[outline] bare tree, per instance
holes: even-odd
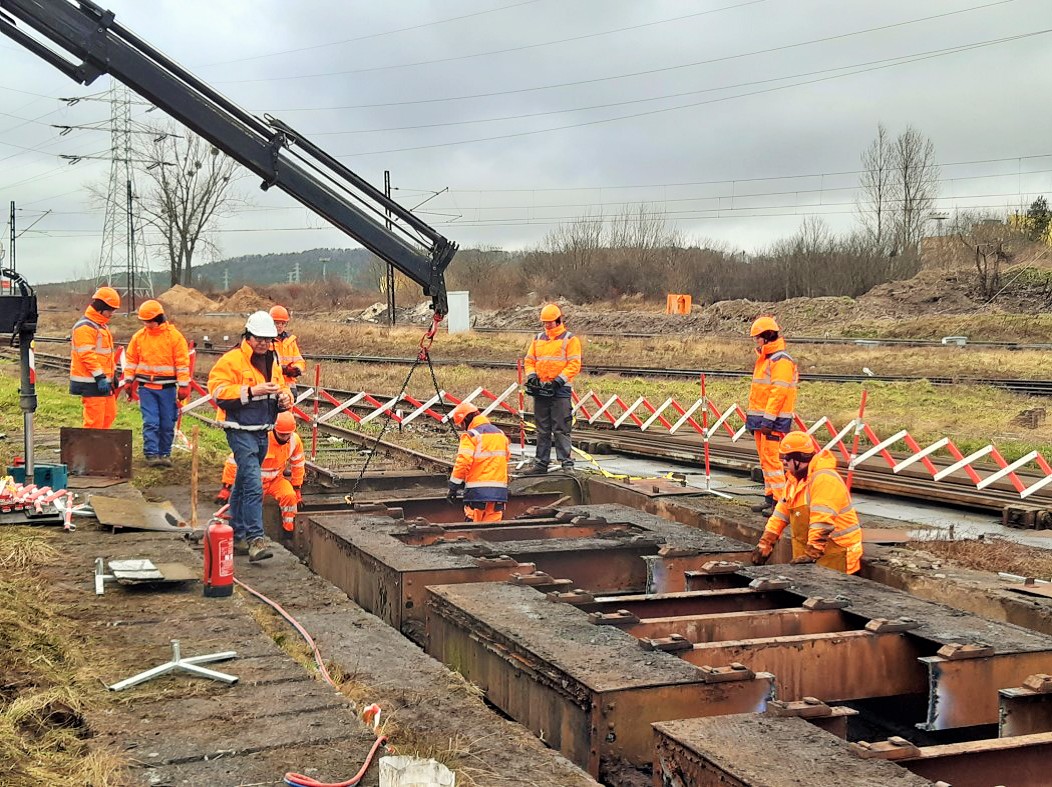
[[[145,193],[140,196],[139,203],[144,220],[160,233],[162,247],[169,263],[171,284],[191,285],[193,281],[193,263],[195,254],[202,249],[217,249],[210,236],[218,219],[230,214],[242,201],[231,188],[240,175],[237,163],[193,133],[169,123],[146,143],[140,157],[149,162],[143,169],[147,184]]]
[[[896,245],[898,253],[914,253],[931,220],[930,216],[938,194],[939,170],[935,160],[934,144],[913,127],[908,127],[894,142],[893,159],[895,182],[895,196],[898,208],[896,226]]]
[[[887,252],[890,248],[893,222],[892,218],[895,178],[893,167],[894,150],[892,141],[885,126],[878,123],[877,135],[861,156],[862,172],[860,179],[860,195],[856,202],[864,235],[875,249]]]

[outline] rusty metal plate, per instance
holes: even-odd
[[[681,495],[693,495],[702,494],[704,490],[696,487],[687,486],[680,482],[662,478],[654,479],[619,479],[616,483],[630,488],[648,497],[657,497]]]
[[[90,503],[100,523],[112,527],[174,532],[190,532],[190,527],[170,502],[156,503],[149,503],[141,499],[127,499],[97,495],[90,497]]]
[[[1052,598],[1052,584],[1020,584],[1005,586],[1005,589],[1024,594],[1046,598]]]
[[[125,429],[88,429],[72,427],[60,427],[60,461],[66,465],[71,476],[96,476],[123,479],[132,479],[132,431]]]

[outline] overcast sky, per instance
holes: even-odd
[[[420,215],[462,246],[529,247],[563,222],[582,216],[611,216],[642,202],[665,214],[688,241],[716,240],[752,252],[795,230],[805,215],[821,214],[837,232],[851,229],[859,155],[882,121],[894,134],[911,124],[933,140],[941,167],[941,208],[1015,206],[1052,191],[1052,4],[1047,0],[407,0],[385,3],[362,0],[109,0],[118,21],[249,110],[281,117],[378,186],[389,169],[398,200],[409,207],[446,188],[422,207]],[[95,96],[108,88],[108,77],[80,87],[7,38],[0,38],[0,210],[17,201],[19,232],[17,252],[19,267],[39,283],[87,274],[98,258],[104,214],[93,206],[86,185],[107,182],[108,162],[85,160],[70,167],[57,154],[107,152],[108,133],[78,130],[62,137],[49,124],[85,124],[108,119],[108,104],[93,100],[66,107],[59,97]],[[262,193],[254,177],[242,184],[254,208],[225,221],[218,236],[222,256],[356,244],[276,191]],[[134,117],[149,123],[159,114],[135,105]]]

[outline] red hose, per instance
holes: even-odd
[[[284,779],[286,783],[292,787],[353,787],[359,783],[368,770],[378,750],[387,740],[387,736],[381,736],[376,739],[359,772],[349,780],[341,782],[320,782],[310,777],[292,772],[286,773]]]

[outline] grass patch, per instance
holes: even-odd
[[[57,559],[58,553],[49,543],[52,537],[22,526],[0,528],[0,653],[4,653],[0,668],[0,783],[11,786],[57,784],[112,786],[126,783],[121,774],[125,762],[110,751],[90,746],[84,716],[87,710],[105,703],[107,692],[97,672],[99,665],[88,656],[91,651],[71,620],[64,617],[51,599],[47,588],[32,571]]]
[[[1052,579],[1052,555],[1046,550],[1036,549],[995,537],[975,539],[918,541],[907,546],[926,552],[964,567],[982,571],[1003,572],[1041,579]]]

